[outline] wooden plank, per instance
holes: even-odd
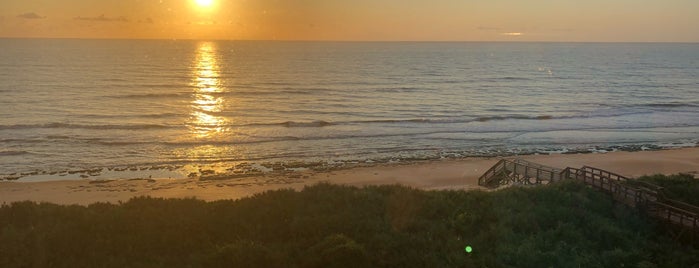
[[[550,183],[567,179],[575,179],[602,191],[610,194],[615,201],[634,207],[643,206],[649,215],[679,225],[691,228],[699,232],[699,208],[688,204],[664,198],[661,193],[662,187],[647,183],[631,180],[621,175],[600,169],[586,166],[580,169],[568,168],[561,170],[522,160],[512,160],[502,159],[482,175],[479,179],[479,184],[485,186],[492,185],[495,180],[500,179],[498,185],[510,183],[521,183],[528,184],[533,183],[542,184],[544,180]],[[510,174],[510,178],[504,179],[500,177],[504,173]]]

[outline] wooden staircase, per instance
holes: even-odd
[[[502,159],[482,175],[479,179],[479,185],[491,188],[497,188],[497,187],[509,184],[514,184],[529,185],[550,183],[556,181],[561,180],[561,172],[562,170],[519,159]]]
[[[568,167],[562,170],[519,159],[501,159],[479,178],[479,185],[489,188],[496,188],[507,184],[522,185],[536,185],[552,183],[567,179],[572,179],[580,181],[598,190],[609,194],[615,201],[643,211],[648,215],[654,218],[668,222],[675,225],[690,229],[699,234],[699,207],[679,201],[666,198],[662,187],[652,184],[627,178],[621,175],[597,168],[586,166],[579,169]]]

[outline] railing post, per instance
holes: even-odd
[[[523,167],[525,168],[524,172],[525,176],[528,176],[528,166]]]
[[[699,232],[699,208],[678,203],[673,200],[664,198],[658,187],[654,185],[639,182],[632,185],[625,184],[629,179],[620,175],[595,168],[584,166],[578,169],[568,167],[562,170],[547,167],[525,161],[515,160],[511,161],[503,159],[488,171],[479,181],[484,183],[494,176],[498,170],[511,172],[514,178],[528,178],[528,181],[518,180],[529,184],[532,174],[536,177],[536,183],[540,183],[548,176],[551,183],[557,180],[570,179],[581,180],[586,184],[610,193],[614,200],[620,201],[624,204],[642,209],[655,218],[681,225],[687,228],[692,228],[694,232]],[[529,168],[534,168],[535,172],[529,173]]]

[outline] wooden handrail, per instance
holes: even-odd
[[[546,170],[552,172],[560,173],[563,170],[543,165],[529,161],[521,159],[515,159],[511,161],[513,162],[521,165],[525,165],[530,167],[537,168],[541,170]]]
[[[486,180],[493,177],[504,165],[505,161],[504,159],[501,159],[481,176],[478,181],[479,185],[484,185],[486,184]]]
[[[654,217],[687,227],[699,233],[699,207],[679,201],[667,198],[663,193],[663,187],[651,183],[634,180],[618,174],[594,167],[584,166],[580,169],[568,167],[562,170],[519,159],[501,159],[479,178],[479,185],[492,186],[492,181],[500,171],[504,171],[527,178],[535,178],[538,183],[543,180],[554,182],[558,180],[571,179],[579,180],[592,187],[608,193],[617,201],[635,207],[642,209]]]
[[[584,167],[576,171],[574,180],[583,175],[583,182],[597,188],[611,192],[611,188],[623,189],[624,193],[624,198],[628,198],[627,194],[631,192],[637,195],[634,206],[644,205],[647,211],[649,210],[648,205],[656,206],[654,208],[666,211],[661,215],[656,212],[654,216],[686,227],[690,227],[695,231],[699,232],[699,207],[679,201],[666,198],[662,192],[663,187],[658,186],[650,183],[631,180],[623,176],[596,168]],[[609,189],[604,187],[605,180],[610,185]],[[573,170],[571,168],[565,170]]]
[[[561,179],[561,170],[551,167],[545,166],[519,159],[501,159],[483,174],[479,179],[479,185],[484,186],[493,186],[492,180],[496,178],[499,174],[499,172],[504,171],[509,175],[518,175],[522,177],[536,179],[536,183],[540,183],[542,181],[548,181],[552,182]]]

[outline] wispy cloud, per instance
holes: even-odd
[[[18,18],[27,19],[44,19],[47,17],[45,16],[41,16],[34,12],[26,12],[28,13],[24,13],[17,16]]]
[[[516,37],[525,35],[524,31],[527,31],[524,29],[517,29],[496,27],[482,26],[475,28],[480,31],[490,32],[504,36],[509,36]]]
[[[142,23],[153,24],[154,22],[155,21],[151,18],[150,17],[146,18],[142,20],[138,20],[138,23]]]
[[[105,22],[129,22],[129,21],[126,17],[122,16],[118,17],[107,17],[104,15],[99,15],[101,16],[93,17],[83,17],[79,16],[74,18],[76,20],[90,21]]]

